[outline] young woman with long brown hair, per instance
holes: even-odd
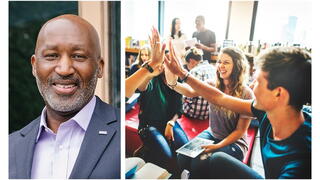
[[[222,151],[240,160],[243,159],[248,149],[248,145],[246,141],[246,132],[250,122],[250,117],[236,113],[210,103],[209,120],[209,127],[197,136],[207,139],[213,140],[214,144],[203,147],[205,149],[205,153],[193,159],[183,155],[178,155],[179,164],[182,169],[188,169],[195,177],[200,178],[205,175],[205,171],[207,171],[207,159],[209,159],[212,153]],[[220,54],[220,58],[217,62],[216,80],[207,81],[209,85],[214,86],[227,94],[244,99],[253,99],[252,91],[247,86],[248,64],[243,52],[237,48],[229,47],[222,50]],[[185,83],[180,83],[174,80],[176,79],[173,75],[168,77],[167,82],[169,83],[169,87],[182,94],[189,97],[200,96],[195,90]]]

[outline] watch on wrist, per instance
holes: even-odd
[[[186,82],[190,74],[190,72],[188,72],[181,80],[181,82]]]
[[[150,66],[148,62],[147,62],[143,64],[142,67],[147,69],[150,73],[153,73],[154,71],[152,67]]]

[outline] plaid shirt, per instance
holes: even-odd
[[[207,100],[200,96],[192,98],[186,97],[184,95],[183,102],[183,111],[185,116],[192,118],[203,120],[208,119],[209,115],[209,104]],[[201,61],[197,66],[193,68],[190,72],[193,76],[200,80],[205,81],[209,79],[213,79],[215,77],[215,73],[216,71],[214,66],[210,64],[206,61]]]

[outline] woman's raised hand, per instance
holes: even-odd
[[[184,77],[187,72],[186,71],[183,67],[180,61],[177,57],[173,46],[172,44],[172,40],[170,40],[169,43],[169,56],[166,56],[165,58],[165,62],[166,68],[170,70],[171,72],[172,73],[180,77]]]
[[[150,45],[151,49],[151,59],[150,66],[155,67],[163,63],[164,59],[165,49],[165,43],[161,43],[160,40],[160,36],[158,30],[154,27],[152,27],[152,32],[151,37],[149,36]]]

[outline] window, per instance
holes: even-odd
[[[138,1],[130,0],[123,3],[122,2],[122,6],[121,10],[123,15],[121,26],[123,32],[123,36],[124,38],[130,36],[134,39],[139,40],[148,40],[148,36],[150,33],[151,27],[153,26],[157,27],[158,23],[158,1],[152,0],[140,0]]]
[[[285,45],[299,45],[302,47],[311,47],[311,10],[311,1],[259,1],[257,14],[256,25],[256,30],[254,39],[257,40],[268,43],[281,43]]]
[[[185,33],[188,39],[192,39],[192,34],[196,31],[195,20],[196,16],[201,15],[205,16],[205,27],[215,32],[217,42],[221,43],[224,40],[225,36],[227,21],[228,11],[228,7],[229,1],[192,1],[188,0],[183,1],[179,0],[180,1],[165,1],[164,18],[164,37],[168,37],[170,34],[171,23],[173,18],[177,17],[181,19],[181,24],[182,32]]]

